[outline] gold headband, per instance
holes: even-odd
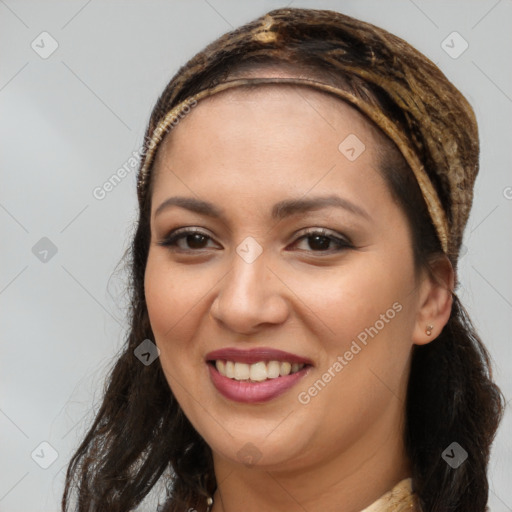
[[[203,98],[231,88],[254,84],[283,84],[304,85],[330,93],[354,105],[377,125],[397,146],[413,172],[421,190],[444,252],[448,253],[448,236],[449,230],[445,212],[438,195],[424,167],[415,152],[411,149],[409,141],[405,134],[401,131],[376,107],[363,101],[349,92],[318,81],[301,78],[245,78],[226,81],[201,91],[183,101],[170,110],[159,122],[155,128],[147,145],[147,149],[139,175],[137,184],[139,201],[143,200],[146,192],[150,171],[158,146],[171,125],[184,110],[190,108],[190,104]]]

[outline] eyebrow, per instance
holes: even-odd
[[[271,215],[272,219],[280,220],[290,216],[330,207],[336,207],[345,209],[351,213],[362,217],[371,221],[371,216],[361,207],[344,198],[333,195],[308,198],[296,199],[289,199],[278,202],[273,206]],[[177,206],[194,212],[203,215],[220,219],[227,223],[226,216],[224,210],[209,202],[191,197],[175,196],[167,199],[160,204],[155,211],[155,217],[172,206]]]

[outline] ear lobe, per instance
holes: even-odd
[[[414,329],[412,339],[413,343],[419,345],[424,345],[437,338],[448,321],[450,317],[453,300],[452,296],[455,278],[453,268],[448,258],[444,255],[434,258],[430,265],[432,276],[426,271],[424,271],[420,289],[419,305]]]

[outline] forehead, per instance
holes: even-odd
[[[202,99],[184,115],[179,120],[170,130],[159,146],[154,161],[154,172],[157,172],[160,164],[168,159],[170,152],[174,149],[182,151],[191,146],[199,143],[199,138],[210,140],[231,137],[233,141],[240,138],[241,130],[252,133],[255,143],[264,139],[267,134],[274,136],[276,131],[283,130],[289,135],[293,132],[299,142],[304,137],[314,138],[320,144],[319,135],[323,136],[324,144],[333,144],[332,138],[339,138],[340,144],[347,135],[351,134],[364,141],[366,151],[376,155],[382,154],[382,149],[389,144],[388,138],[363,114],[350,104],[326,92],[317,90],[312,87],[283,84],[267,84],[263,85],[236,87]]]
[[[356,201],[364,193],[382,197],[383,180],[378,171],[379,151],[384,137],[363,114],[345,102],[327,93],[307,87],[291,85],[267,85],[255,87],[241,87],[216,94],[201,100],[171,130],[158,148],[152,173],[154,205],[172,192],[214,198],[221,202],[228,197],[231,203],[235,203],[234,195],[241,195],[256,202],[277,201],[286,196],[299,196],[314,188],[314,192],[325,193],[342,189]],[[347,149],[353,153],[344,154]]]
[[[239,88],[217,94],[199,101],[171,130],[158,149],[152,174],[152,219],[163,202],[177,196],[205,200],[226,211],[230,218],[242,223],[256,223],[271,216],[272,207],[285,201],[324,196],[335,195],[361,207],[371,218],[384,220],[392,216],[393,200],[381,174],[379,150],[383,137],[365,116],[346,103],[326,93],[305,87],[279,85],[250,88]],[[345,153],[350,147],[359,154],[354,155]]]

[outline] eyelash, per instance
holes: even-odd
[[[199,234],[206,238],[211,240],[211,237],[205,233],[197,229],[192,229],[180,228],[173,231],[162,240],[158,242],[158,245],[166,247],[173,251],[190,252],[200,252],[207,248],[195,249],[182,249],[177,246],[177,241],[190,235]],[[333,235],[329,235],[329,230],[322,228],[318,229],[310,229],[292,243],[296,243],[304,239],[317,236],[331,240],[339,247],[333,250],[326,250],[308,251],[306,252],[325,253],[330,254],[351,248],[354,246],[347,240]]]

